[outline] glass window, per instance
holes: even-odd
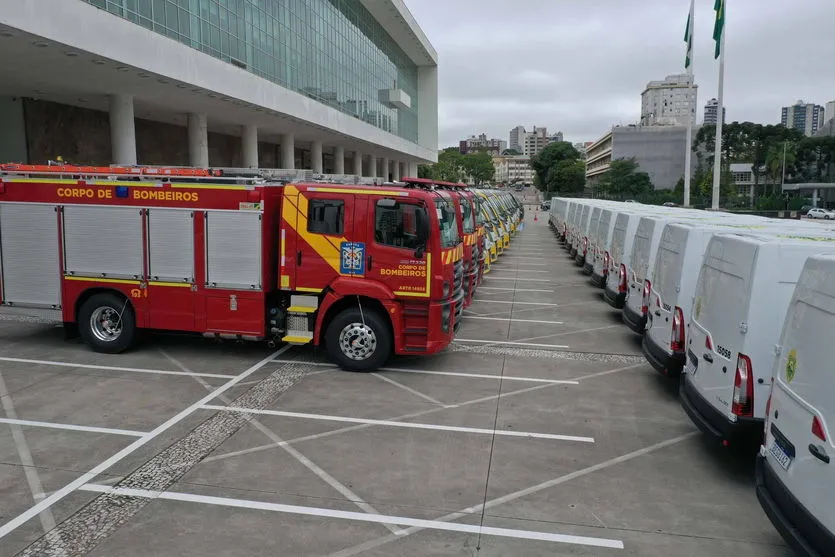
[[[309,201],[308,216],[308,224],[307,231],[315,233],[329,235],[341,235],[344,230],[344,201],[338,200],[330,200],[314,199]]]
[[[460,202],[461,213],[463,221],[463,231],[466,235],[472,233],[475,229],[475,224],[473,208],[470,199],[462,195],[459,200]]]
[[[418,240],[415,214],[423,209],[416,204],[396,203],[392,206],[380,205],[387,202],[381,199],[375,206],[375,242],[379,244],[414,250],[418,248]]]
[[[436,211],[440,225],[441,241],[442,248],[448,248],[456,246],[460,242],[455,212],[452,203],[445,199],[436,197],[435,202]]]

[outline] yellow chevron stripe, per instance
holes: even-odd
[[[338,273],[340,269],[340,250],[324,236],[308,232],[308,199],[301,194],[295,186],[285,186],[285,195],[282,218],[308,245]],[[345,237],[334,238],[337,244],[346,241]],[[296,207],[289,199],[291,195],[296,195]]]

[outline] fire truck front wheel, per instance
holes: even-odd
[[[363,372],[370,372],[382,366],[388,358],[392,348],[390,331],[387,323],[378,313],[370,309],[353,307],[345,309],[335,316],[327,328],[325,338],[326,349],[331,360],[345,370]]]
[[[78,321],[79,333],[83,340],[97,352],[116,354],[124,351],[132,345],[136,335],[136,323],[134,311],[129,301],[124,297],[111,293],[99,293],[92,296],[82,304],[77,316]]]

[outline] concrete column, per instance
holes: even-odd
[[[189,160],[191,166],[201,168],[208,168],[209,164],[207,128],[207,118],[206,114],[200,113],[188,113],[188,120]]]
[[[408,165],[408,176],[411,177],[417,177],[418,175],[418,166],[417,162],[411,162],[411,161],[407,163]]]
[[[354,151],[354,174],[357,176],[362,176],[362,151]]]
[[[334,174],[345,174],[345,152],[344,147],[340,146],[336,146],[334,149]]]
[[[323,174],[323,145],[321,141],[313,141],[311,145],[311,168],[314,174]]]
[[[384,181],[388,181],[390,174],[389,169],[390,171],[390,162],[388,158],[384,157],[383,156],[381,165],[382,167],[381,176]]]
[[[243,166],[250,168],[259,168],[258,151],[258,130],[256,125],[247,124],[247,125],[242,126],[242,150]]]
[[[813,189],[812,199],[812,203],[813,207],[818,207],[819,197],[819,191],[817,188]]]
[[[368,172],[369,177],[376,178],[379,176],[378,171],[378,165],[379,159],[371,154],[369,161],[370,162],[369,167],[369,174]]]
[[[133,96],[125,94],[117,94],[110,97],[109,115],[111,136],[112,155],[113,163],[124,165],[136,165],[137,161]]]
[[[394,181],[400,181],[401,177],[402,177],[401,172],[401,162],[399,161],[393,161],[393,177],[392,177]]]
[[[295,169],[295,148],[294,135],[291,133],[286,133],[281,136],[280,144],[281,150],[281,155],[280,164],[282,169]]]

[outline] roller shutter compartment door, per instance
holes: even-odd
[[[116,207],[64,206],[64,217],[65,270],[71,276],[102,277],[125,279],[143,279],[143,245],[141,209],[132,207]]]
[[[60,306],[61,287],[57,217],[55,207],[51,205],[16,203],[0,204],[0,284],[3,302],[23,306],[56,308]]]

